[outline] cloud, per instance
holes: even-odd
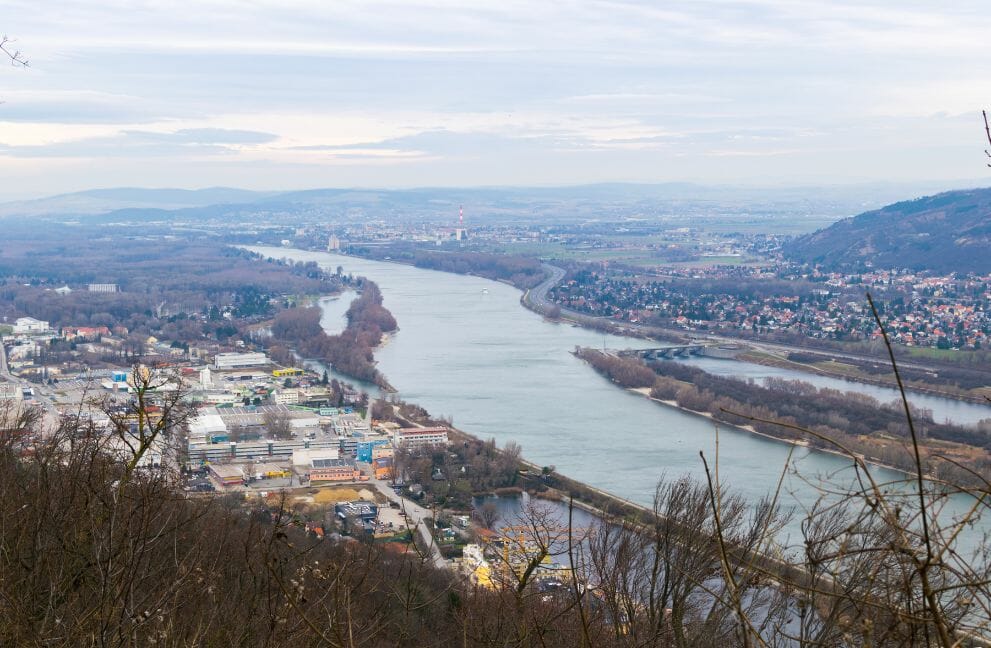
[[[197,182],[221,183],[235,165],[250,164],[263,177],[294,179],[301,165],[316,175],[323,164],[357,184],[407,184],[415,177],[433,185],[455,177],[468,184],[609,180],[735,182],[746,174],[785,178],[802,173],[826,182],[853,177],[970,177],[983,162],[959,154],[975,144],[974,125],[939,115],[979,114],[983,80],[991,76],[991,61],[983,54],[990,19],[985,1],[963,0],[938,6],[924,0],[606,0],[535,3],[519,0],[482,3],[465,0],[293,0],[203,0],[190,12],[159,1],[13,0],[7,29],[33,61],[30,69],[0,71],[0,151],[6,165],[35,168],[39,188],[57,176],[47,170],[79,164],[73,182],[109,186],[132,159],[134,176],[155,165],[155,182],[175,183],[199,163]]]
[[[0,155],[15,157],[49,157],[53,158],[68,157],[148,157],[231,154],[241,146],[262,144],[274,141],[278,137],[274,134],[254,131],[211,128],[192,128],[168,132],[126,130],[113,135],[94,137],[43,144],[16,145],[0,144]]]
[[[269,133],[246,130],[240,130],[216,128],[188,128],[169,133],[165,133],[142,131],[125,131],[124,135],[134,138],[139,141],[155,141],[159,142],[194,145],[259,144],[274,141],[279,136]]]
[[[3,102],[0,106],[0,121],[15,122],[69,124],[120,124],[150,122],[160,113],[160,108],[152,102],[131,95],[85,90],[80,91],[62,90],[2,90],[0,94]]]

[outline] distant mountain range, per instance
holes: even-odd
[[[260,192],[238,189],[220,187],[194,190],[162,188],[127,188],[97,189],[53,196],[39,199],[11,202],[0,204],[0,217],[18,216],[65,215],[83,215],[102,214],[121,209],[136,209],[151,208],[167,210],[206,206],[224,203],[250,203],[273,195],[277,192]]]
[[[866,267],[924,269],[940,272],[964,272],[991,273],[991,189],[972,189],[948,192],[894,204],[839,221],[821,230],[798,238],[785,248],[785,255],[794,260],[820,264],[826,268],[857,270]]]
[[[222,187],[194,190],[181,189],[119,188],[97,189],[30,200],[0,203],[0,218],[46,216],[79,217],[108,214],[122,210],[149,210],[172,211],[212,209],[210,213],[254,210],[291,212],[324,206],[335,210],[361,209],[371,217],[386,217],[398,212],[409,214],[456,211],[459,204],[476,208],[475,214],[523,216],[568,214],[583,218],[655,216],[662,214],[691,215],[713,211],[710,207],[733,210],[745,215],[808,218],[827,222],[853,212],[879,206],[903,196],[934,190],[933,186],[878,183],[849,186],[794,187],[746,187],[684,183],[603,183],[571,186],[547,187],[446,187],[399,189],[332,188],[292,191],[255,191]]]

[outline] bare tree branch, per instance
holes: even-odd
[[[19,67],[29,67],[29,62],[21,51],[13,48],[11,45],[17,41],[9,38],[6,34],[0,37],[0,52],[7,56],[12,66]]]

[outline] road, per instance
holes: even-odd
[[[0,343],[0,378],[11,380],[11,376],[8,369],[6,354],[6,350],[4,346]]]
[[[819,355],[838,360],[847,360],[877,364],[888,364],[888,357],[868,356],[825,349],[810,348],[776,343],[770,343],[716,335],[706,334],[697,334],[695,338],[720,344],[731,344],[744,345],[770,354],[793,353],[806,353]],[[929,365],[899,360],[897,365],[901,368],[908,368],[926,371],[932,371],[933,367]]]
[[[433,536],[424,519],[433,515],[430,511],[402,497],[393,490],[389,481],[373,479],[373,481],[381,492],[390,500],[399,504],[401,510],[407,514],[408,518],[415,526],[415,532],[419,534],[424,545],[428,547],[430,558],[435,567],[439,569],[446,569],[450,566],[443,557],[437,544],[434,540]]]
[[[546,315],[556,304],[547,299],[547,294],[549,290],[560,283],[566,273],[564,269],[550,264],[545,263],[541,266],[550,276],[537,286],[526,291],[521,299],[525,306],[538,313]],[[561,307],[561,314],[579,323],[589,323],[595,320],[601,320],[607,318],[599,318]]]
[[[18,384],[24,389],[30,387],[35,395],[33,401],[42,408],[44,413],[43,428],[43,432],[55,431],[59,423],[59,415],[52,401],[39,385],[34,385],[20,379],[9,372],[5,347],[0,344],[0,380],[4,380]]]

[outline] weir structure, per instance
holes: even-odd
[[[608,352],[619,357],[633,357],[645,360],[656,360],[682,358],[692,356],[700,356],[731,359],[745,350],[743,346],[732,344],[717,344],[712,342],[694,341],[687,344],[666,346],[653,348],[614,350]]]

